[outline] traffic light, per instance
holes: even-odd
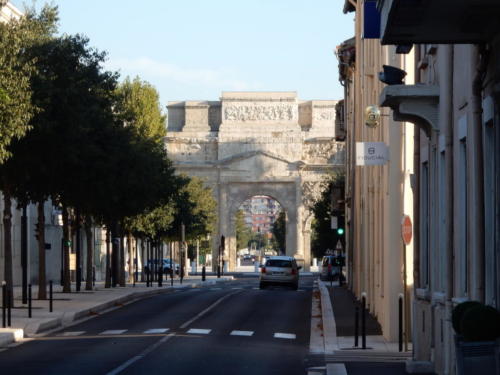
[[[337,228],[337,234],[339,235],[343,235],[344,233],[344,229],[342,227],[338,227],[340,228]]]

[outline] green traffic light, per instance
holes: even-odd
[[[342,228],[338,228],[337,230],[337,234],[339,235],[343,235],[344,233],[344,229]]]

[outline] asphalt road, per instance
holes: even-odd
[[[180,374],[285,374],[290,375],[306,373],[306,360],[309,345],[312,277],[301,277],[299,292],[283,287],[272,287],[265,290],[258,290],[258,280],[246,278],[234,282],[162,294],[133,303],[69,327],[0,352],[0,373],[5,374],[157,374],[161,373]]]

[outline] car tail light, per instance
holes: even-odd
[[[291,273],[291,275],[296,275],[297,270],[296,272],[296,270],[292,268]]]
[[[266,268],[264,267],[261,268],[261,273],[264,274],[266,273]]]

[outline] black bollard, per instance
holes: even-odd
[[[49,285],[49,312],[53,312],[53,282],[54,281],[50,280]]]
[[[362,293],[362,308],[361,315],[362,313],[361,320],[362,348],[362,349],[366,349],[366,297],[365,293]]]
[[[163,277],[163,268],[161,265],[160,267],[158,281],[158,287],[162,287]]]
[[[398,306],[399,310],[398,313],[398,317],[399,323],[398,321],[399,341],[399,352],[403,352],[403,295],[401,294],[399,295]]]
[[[217,278],[220,278],[221,276],[221,272],[220,265],[218,265],[217,268]]]
[[[184,269],[185,268],[181,267],[180,272],[180,284],[184,283],[183,282],[184,274]]]
[[[31,318],[32,318],[32,286],[30,283],[28,286],[28,317]]]
[[[2,284],[2,328],[6,328],[6,314],[7,302],[6,285],[5,280]]]
[[[358,348],[359,342],[358,343],[359,337],[359,306],[356,306],[355,309],[355,322],[354,326],[355,330],[354,336],[355,336],[354,346]]]
[[[7,326],[10,327],[11,325],[11,299],[12,293],[10,289],[7,289]]]
[[[206,279],[206,268],[204,265],[202,268],[202,281],[205,281]]]

